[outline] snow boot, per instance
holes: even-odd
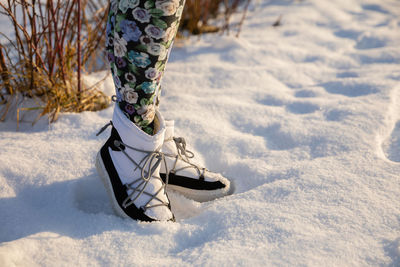
[[[171,211],[168,197],[166,191],[166,185],[160,177],[159,173],[160,167],[165,161],[161,149],[164,140],[165,128],[165,122],[157,110],[154,122],[155,132],[153,136],[149,135],[140,129],[123,114],[119,107],[116,106],[113,114],[111,135],[97,155],[96,163],[96,167],[111,200],[112,205],[118,215],[122,217],[143,221],[175,221],[174,216]]]
[[[208,171],[207,169],[191,161],[194,156],[192,152],[186,149],[186,141],[181,137],[174,137],[174,121],[166,121],[165,141],[162,147],[162,151],[165,157],[166,163],[161,165],[160,175],[165,183],[168,175],[168,189],[172,189],[188,198],[201,202],[209,201],[221,197],[231,194],[233,191],[233,186],[231,182],[220,174]]]

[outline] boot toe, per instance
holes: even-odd
[[[172,221],[174,220],[174,216],[170,209],[166,206],[157,206],[159,207],[154,207],[145,211],[146,216],[147,216],[157,221]]]

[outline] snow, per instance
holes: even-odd
[[[32,127],[27,114],[17,132],[15,119],[0,124],[0,266],[186,266],[191,265],[204,266],[400,266],[400,83],[400,2],[393,0],[275,1],[254,1],[240,37],[211,35],[191,39],[184,47],[175,47],[164,80],[161,110],[166,118],[175,118],[176,133],[185,137],[198,159],[210,169],[223,173],[235,183],[236,190],[233,195],[207,203],[199,203],[171,193],[172,206],[178,222],[139,223],[115,216],[94,166],[95,155],[109,133],[96,137],[94,133],[112,118],[112,107],[102,111],[77,114],[63,114],[55,124],[48,125],[45,117]],[[114,94],[110,76],[103,85],[105,93]],[[282,27],[270,27],[282,13]],[[102,78],[101,72],[87,78],[94,82]]]

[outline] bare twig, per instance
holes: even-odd
[[[29,108],[19,107],[20,102],[7,100],[17,99],[18,95],[33,97],[40,97],[45,104],[40,115],[48,114],[51,121],[56,120],[60,111],[77,111],[102,109],[108,105],[108,101],[105,95],[101,93],[95,88],[85,88],[81,80],[85,64],[89,60],[89,56],[99,50],[100,43],[104,35],[106,14],[98,15],[106,12],[104,5],[98,3],[104,0],[51,0],[41,1],[33,0],[29,1],[23,0],[2,0],[0,4],[0,13],[7,16],[14,28],[14,35],[12,39],[0,32],[10,43],[0,47],[0,81],[6,90],[0,92],[0,100],[5,103],[1,119],[5,119],[5,115],[12,103],[18,107],[16,110],[18,119],[21,111],[31,111],[37,108]],[[81,44],[81,34],[87,31],[88,38]],[[86,20],[87,12],[89,17],[95,15],[99,17],[90,21]],[[3,92],[10,96],[5,99]]]
[[[281,26],[281,22],[282,16],[281,14],[276,21],[271,25],[274,27],[276,27]]]
[[[238,27],[238,31],[236,35],[236,37],[239,37],[244,21],[246,17],[249,5],[251,1],[252,0],[246,0],[246,2],[243,13],[241,20]]]
[[[9,73],[7,66],[5,62],[5,59],[3,51],[3,47],[0,43],[0,71],[1,77],[4,83],[4,86],[7,91],[8,94],[13,94],[13,90],[10,84],[10,80]]]
[[[81,41],[80,43],[81,37],[81,1],[79,0],[77,0],[77,16],[78,20],[77,25],[77,58],[78,66],[77,73],[78,99],[78,104],[81,100]]]

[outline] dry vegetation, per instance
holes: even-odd
[[[81,81],[81,75],[87,65],[91,62],[92,58],[101,47],[102,35],[106,13],[104,7],[98,5],[97,1],[87,0],[80,1],[68,0],[28,1],[7,0],[0,3],[2,15],[8,16],[14,29],[14,37],[5,36],[9,42],[5,45],[0,45],[0,55],[1,87],[6,89],[1,93],[1,97],[4,103],[1,118],[4,119],[12,103],[16,103],[18,99],[22,99],[27,97],[40,99],[38,106],[30,109],[39,109],[43,111],[39,115],[49,114],[50,121],[56,120],[60,111],[79,112],[89,110],[98,110],[107,107],[109,101],[106,96],[95,88],[88,88]],[[85,38],[80,38],[81,34]]]
[[[232,29],[231,18],[234,13],[242,12],[242,18],[239,23],[236,24],[236,35],[238,36],[247,12],[247,10],[251,0],[186,0],[185,8],[182,19],[180,28],[181,32],[186,31],[193,35],[211,32],[226,32],[228,35],[231,27]],[[215,22],[210,24],[210,21]]]
[[[109,99],[94,86],[88,87],[83,83],[81,77],[83,73],[105,68],[103,49],[107,11],[107,0],[89,0],[33,0],[29,1],[21,0],[7,0],[0,2],[0,14],[8,17],[13,28],[14,36],[7,36],[0,32],[7,42],[0,45],[0,121],[4,120],[12,105],[16,106],[17,116],[20,110],[41,110],[38,117],[48,114],[51,121],[55,121],[60,112],[78,112],[90,110],[94,111],[108,107]],[[243,16],[241,21],[236,24],[236,33],[238,37],[250,0],[187,0],[179,33],[198,34],[209,32],[224,32],[229,34],[231,16],[236,12],[242,12]],[[23,108],[20,100],[27,98],[37,99],[37,107]]]

